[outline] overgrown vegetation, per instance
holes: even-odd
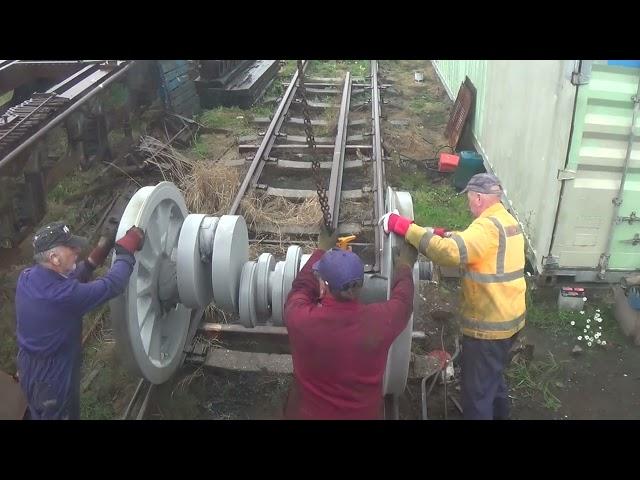
[[[452,185],[448,183],[436,183],[424,174],[420,172],[401,174],[398,181],[400,189],[409,191],[413,198],[414,214],[416,223],[422,226],[439,226],[454,230],[461,230],[466,228],[473,220],[467,204],[466,196],[457,194]]]
[[[348,71],[355,77],[363,77],[370,74],[370,62],[367,60],[324,60],[320,61],[316,60],[311,60],[309,65],[306,70],[306,76],[325,77],[341,77],[344,73]],[[296,61],[293,61],[295,67]]]
[[[14,303],[16,283],[19,271],[17,270],[5,271],[0,273],[0,370],[4,371],[10,374],[15,373],[16,367],[15,362],[17,350],[15,327],[15,312]]]
[[[562,406],[561,402],[553,392],[551,387],[555,384],[560,368],[560,363],[556,361],[552,353],[550,352],[547,360],[536,360],[529,362],[524,359],[518,359],[513,362],[506,372],[509,382],[510,389],[518,397],[525,399],[531,399],[538,402],[543,406],[549,410],[556,411]]]
[[[575,341],[583,333],[580,329],[584,327],[587,318],[594,318],[598,309],[603,322],[598,323],[604,336],[619,341],[623,338],[615,319],[613,306],[600,301],[587,301],[583,311],[572,311],[560,310],[554,298],[542,298],[544,293],[528,287],[526,296],[527,310],[526,319],[528,324],[547,331],[556,336],[572,336]]]
[[[247,112],[239,108],[218,107],[218,108],[207,110],[202,113],[199,118],[200,122],[207,127],[230,130],[232,132],[236,134],[246,134],[251,132],[251,127],[249,123]]]
[[[1,95],[0,96],[0,107],[7,103],[8,102],[13,98],[13,90],[11,90]]]
[[[115,342],[111,330],[107,328],[109,311],[108,303],[85,315],[83,323],[85,335],[94,324],[93,332],[83,349],[83,367],[81,389],[81,419],[100,420],[113,419],[118,417],[123,413],[124,403],[130,398],[137,379],[126,370],[118,358],[115,348]]]

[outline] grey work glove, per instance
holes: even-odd
[[[320,231],[318,239],[318,248],[326,251],[336,246],[339,234],[337,229],[330,233],[327,229],[323,222],[320,227]]]

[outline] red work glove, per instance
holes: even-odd
[[[113,239],[102,237],[98,240],[98,244],[91,252],[87,259],[88,262],[95,268],[102,265],[104,262],[114,244]]]
[[[434,227],[433,230],[434,235],[436,235],[444,238],[450,231],[442,227]]]
[[[379,222],[383,227],[385,233],[393,232],[404,237],[410,225],[414,222],[408,218],[400,216],[397,210],[386,214],[381,218]]]
[[[125,235],[116,242],[116,245],[122,248],[128,252],[132,254],[142,249],[145,237],[144,232],[140,228],[133,226],[127,231]]]

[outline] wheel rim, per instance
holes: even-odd
[[[176,275],[176,261],[178,240],[182,224],[187,216],[187,208],[180,192],[171,182],[162,182],[154,187],[143,187],[132,198],[126,208],[118,229],[118,239],[132,226],[137,225],[145,231],[145,242],[142,250],[135,253],[136,263],[124,294],[113,301],[113,316],[121,316],[126,328],[116,329],[127,338],[116,338],[127,351],[126,356],[132,359],[140,374],[149,381],[156,384],[162,383],[171,377],[180,365],[190,323],[191,310],[179,303]]]

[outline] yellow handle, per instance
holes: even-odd
[[[341,249],[346,250],[350,250],[349,243],[356,239],[356,235],[348,235],[350,236],[339,237],[336,246]]]

